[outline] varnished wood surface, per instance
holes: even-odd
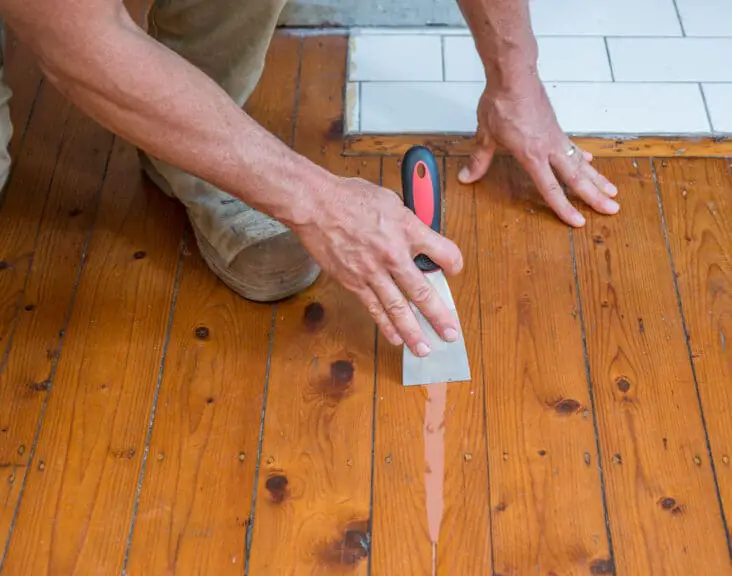
[[[424,423],[426,388],[404,389],[400,381],[401,350],[386,343],[356,299],[325,276],[303,293],[271,306],[246,302],[227,289],[204,264],[180,204],[165,197],[140,174],[135,150],[82,115],[41,79],[29,54],[13,43],[7,71],[22,99],[12,111],[19,128],[11,146],[16,164],[0,210],[0,497],[0,574],[352,574],[381,576],[433,574],[425,495]],[[732,167],[727,159],[647,158],[596,159],[620,189],[621,213],[613,218],[589,213],[585,229],[570,231],[543,205],[527,177],[511,158],[499,157],[483,182],[465,187],[455,179],[463,158],[440,159],[446,205],[445,233],[462,248],[466,270],[450,282],[466,337],[473,381],[449,385],[443,426],[445,458],[442,514],[434,573],[442,575],[732,574],[728,523],[732,506],[732,349],[732,201]],[[376,148],[343,155],[342,122],[346,39],[341,37],[279,37],[272,43],[265,74],[245,109],[294,149],[338,174],[363,178],[399,192],[399,159]]]
[[[666,157],[670,158],[687,157],[717,157],[728,158],[732,157],[732,137],[674,137],[644,136],[629,138],[618,138],[570,135],[573,142],[581,148],[597,157],[617,158],[638,157]],[[413,145],[427,145],[435,154],[449,156],[468,156],[474,151],[475,137],[468,135],[435,134],[413,135],[387,134],[353,134],[344,136],[343,153],[347,156],[401,156]],[[506,155],[506,151],[498,148],[497,155]]]

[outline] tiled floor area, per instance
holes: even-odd
[[[726,135],[732,133],[732,0],[597,0],[589,3],[579,0],[531,0],[532,23],[539,43],[539,71],[564,131],[579,135],[687,135]],[[484,84],[483,70],[468,29],[367,29],[353,30],[350,38],[346,125],[348,133],[474,133],[476,105]]]

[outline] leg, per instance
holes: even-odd
[[[9,175],[11,166],[11,160],[9,152],[9,145],[13,135],[13,128],[10,115],[9,104],[12,94],[11,90],[5,80],[4,57],[4,46],[5,38],[3,22],[0,19],[0,198],[2,198]]]
[[[314,282],[320,271],[292,232],[279,222],[257,211],[207,183],[157,159],[140,154],[141,164],[150,178],[167,193],[177,198],[185,205],[202,255],[211,269],[231,288],[245,298],[260,301],[271,301],[286,297],[305,289]],[[149,14],[148,27],[151,35],[196,66],[222,86],[241,107],[253,91],[262,74],[267,51],[285,0],[157,0]]]

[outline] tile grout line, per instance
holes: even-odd
[[[179,243],[178,254],[178,259],[170,304],[170,308],[159,364],[158,375],[152,400],[145,439],[141,466],[136,487],[127,540],[123,557],[123,563],[121,572],[123,576],[127,575],[127,568],[129,560],[141,495],[147,466],[149,451],[160,392],[164,376],[165,367],[181,280],[185,254],[187,247],[189,235],[186,227]]]
[[[607,37],[603,37],[604,44],[605,46],[608,64],[611,77],[611,82],[614,83],[616,82],[613,66],[609,45]]]
[[[732,558],[732,540],[726,518],[723,501],[719,485],[718,475],[713,455],[699,384],[688,325],[682,299],[681,292],[676,274],[676,266],[671,247],[659,181],[654,159],[649,159],[657,201],[657,205],[663,237],[666,247],[669,267],[677,303],[677,312],[680,318],[686,346],[688,359],[692,374],[697,401],[697,405],[704,435],[705,442],[714,484],[717,501],[723,529],[725,534],[728,553]]]
[[[705,92],[703,86],[702,82],[699,82],[698,84],[705,111],[707,119],[711,133],[715,133],[714,124],[712,120],[711,113],[709,108]]]
[[[264,438],[272,356],[274,347],[278,303],[273,303],[272,308],[272,314],[270,328],[270,340],[266,363],[261,418],[254,477],[254,482],[249,516],[247,520],[245,542],[243,575],[249,575],[258,490],[258,486]],[[293,102],[293,117],[288,146],[292,148],[294,144],[299,114],[300,90],[304,44],[304,39],[301,35],[298,50],[298,64],[295,83],[295,92]],[[344,82],[344,91],[348,83]]]
[[[446,82],[446,66],[445,43],[445,36],[440,34],[441,56],[441,64],[442,82]]]
[[[677,0],[673,0],[673,4],[676,14],[680,27],[682,35],[682,37],[687,37],[682,17],[679,10]]]
[[[18,517],[29,475],[33,464],[36,451],[58,364],[59,364],[65,338],[66,330],[70,321],[89,248],[91,244],[94,229],[101,202],[101,197],[116,139],[112,137],[104,168],[96,194],[95,211],[90,223],[82,251],[72,291],[59,337],[57,352],[51,364],[51,368],[47,382],[48,386],[40,410],[32,443],[17,500],[9,528],[6,542],[0,557],[0,574],[2,572],[10,546],[15,525]],[[57,151],[56,160],[48,189],[50,197],[50,191],[58,164],[58,160],[65,141],[63,137]],[[31,256],[28,273],[21,295],[22,299],[29,278],[31,274],[33,258]],[[70,109],[63,128],[64,134],[71,114]],[[47,197],[41,216],[42,222],[48,200]],[[37,232],[36,243],[40,234],[40,224]]]
[[[378,397],[378,351],[379,331],[378,326],[375,326],[374,333],[374,369],[373,388],[372,411],[372,438],[371,461],[370,490],[369,507],[368,538],[367,571],[366,569],[367,576],[372,576],[373,511],[375,479],[376,431],[377,419],[376,421]],[[379,184],[383,187],[383,172],[384,158],[379,158]]]
[[[598,417],[592,380],[591,366],[587,341],[586,324],[580,289],[574,233],[570,226],[568,232],[573,273],[574,285],[577,295],[576,301],[578,309],[586,383],[592,411],[592,419],[595,441],[595,447],[598,463],[597,467],[601,492],[601,496],[609,554],[613,569],[612,573],[615,573],[615,557],[610,518],[609,514],[605,475],[604,471],[598,422]]]

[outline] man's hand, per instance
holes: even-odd
[[[459,174],[459,179],[464,183],[471,183],[483,177],[490,165],[496,148],[500,146],[512,153],[532,178],[542,196],[563,221],[574,226],[583,226],[586,220],[568,200],[555,174],[575,194],[600,213],[613,214],[619,210],[619,206],[612,198],[616,196],[618,190],[590,165],[591,155],[576,148],[560,128],[543,86],[539,81],[524,84],[523,92],[514,93],[497,89],[491,90],[489,78],[487,88],[480,101],[478,108],[477,146],[468,163]]]
[[[317,196],[326,200],[319,205],[312,220],[294,228],[305,248],[329,275],[358,296],[369,311],[385,337],[394,345],[406,344],[416,356],[425,356],[429,351],[428,344],[409,305],[410,299],[446,341],[455,341],[460,326],[412,259],[420,253],[425,254],[442,267],[446,275],[456,274],[462,269],[462,256],[456,245],[424,224],[403,203],[395,193],[358,178],[338,178],[331,189]]]

